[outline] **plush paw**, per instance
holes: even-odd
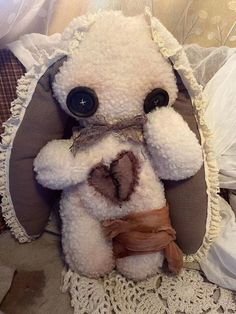
[[[160,178],[168,180],[180,180],[188,178],[194,175],[201,167],[203,162],[202,149],[195,134],[190,129],[187,123],[180,114],[170,107],[161,107],[148,114],[147,122],[144,128],[144,133],[148,149],[153,159],[153,162]]]
[[[130,256],[118,259],[117,258],[116,265],[117,269],[120,273],[126,277],[136,281],[137,280],[143,280],[150,276],[154,275],[160,272],[160,268],[162,267],[163,261],[164,258],[162,253],[150,253],[152,254],[138,255]]]

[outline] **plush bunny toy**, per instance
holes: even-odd
[[[140,280],[159,272],[165,258],[171,271],[177,273],[182,266],[182,252],[175,243],[175,233],[170,223],[168,208],[161,179],[178,180],[190,177],[198,171],[202,164],[202,153],[197,138],[179,114],[171,106],[177,97],[177,89],[175,77],[172,67],[162,56],[152,38],[150,28],[143,16],[127,17],[118,12],[107,12],[98,16],[75,52],[67,57],[56,76],[53,85],[54,94],[63,109],[70,115],[80,121],[83,128],[75,132],[72,140],[55,140],[48,143],[39,153],[34,163],[38,181],[45,187],[63,190],[60,206],[60,212],[62,220],[62,242],[66,261],[71,269],[84,275],[96,278],[106,274],[115,268],[124,275],[135,280]]]

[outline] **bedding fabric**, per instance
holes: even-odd
[[[222,219],[221,224],[221,231],[219,236],[212,245],[205,258],[200,261],[200,265],[206,276],[208,280],[221,286],[228,289],[236,290],[236,252],[235,248],[236,236],[236,227],[235,216],[229,204],[225,200],[221,198],[220,200],[221,214]]]
[[[236,189],[236,110],[236,91],[235,87],[236,77],[236,52],[234,48],[233,53],[227,61],[212,78],[206,85],[204,92],[205,95],[208,100],[205,116],[208,124],[214,132],[214,143],[216,156],[220,173],[220,187],[230,189]]]
[[[206,85],[204,93],[208,101],[206,111],[206,119],[214,132],[214,143],[216,155],[220,173],[220,187],[228,189],[236,189],[236,105],[236,92],[235,88],[236,74],[236,53],[234,48],[233,52],[227,61],[216,73]],[[235,216],[236,210],[235,195],[230,192],[230,202],[232,209],[222,198],[220,203],[221,209],[221,230],[220,234],[211,247],[206,256],[200,263],[203,270],[207,278],[211,281],[229,289],[236,290],[236,252],[235,248],[236,236],[236,225]]]

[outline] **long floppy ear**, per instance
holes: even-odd
[[[170,206],[170,214],[172,223],[177,235],[177,242],[186,254],[191,254],[196,253],[202,244],[206,233],[206,228],[208,205],[208,198],[204,166],[203,164],[199,171],[192,177],[188,179],[177,181],[163,181],[165,189],[166,197],[167,201]],[[187,123],[189,127],[196,135],[200,143],[200,136],[197,123],[195,117],[191,99],[186,88],[183,83],[182,80],[176,71],[175,74],[177,81],[178,90],[179,90],[177,99],[174,104],[173,107],[183,118]]]
[[[206,232],[206,223],[209,199],[208,198],[204,167],[203,164],[199,171],[193,176],[187,179],[175,181],[176,180],[163,180],[165,191],[166,200],[170,208],[170,215],[172,224],[176,231],[177,242],[185,254],[195,254],[202,245]],[[173,107],[181,116],[188,125],[188,126],[195,134],[200,144],[200,136],[197,123],[195,118],[191,100],[187,90],[182,81],[182,80],[177,72],[174,72],[177,80],[178,96],[173,106]],[[167,127],[172,127],[170,122]],[[153,162],[155,158],[153,155]]]
[[[56,73],[64,61],[66,57],[63,57],[50,66],[38,82],[34,90],[35,78],[30,78],[26,77],[20,80],[18,89],[21,93],[13,104],[12,110],[13,116],[6,122],[6,132],[13,126],[16,133],[12,132],[10,141],[4,149],[5,157],[2,163],[1,167],[5,174],[4,182],[1,191],[5,196],[5,204],[2,205],[3,209],[3,214],[6,222],[17,239],[21,242],[27,242],[40,235],[43,231],[48,219],[52,205],[55,200],[57,193],[46,189],[41,186],[36,182],[33,170],[33,161],[41,148],[50,140],[62,138],[68,117],[62,110],[53,97],[51,87],[51,83]],[[22,90],[27,91],[22,98]],[[28,84],[25,84],[28,78]],[[18,107],[14,106],[16,103]]]

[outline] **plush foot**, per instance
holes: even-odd
[[[63,230],[63,235],[62,239],[63,249],[66,261],[72,270],[82,275],[92,278],[99,278],[112,271],[115,266],[115,263],[111,244],[105,241],[102,231],[98,222],[94,220],[89,217],[80,217],[79,221],[73,220],[68,224],[64,223]]]
[[[162,267],[164,257],[163,257],[162,253],[152,253],[150,254],[140,255],[124,257],[124,258],[117,259],[116,264],[117,270],[123,275],[128,278],[136,281],[145,279],[160,272],[160,268]]]
[[[83,256],[84,255],[73,254],[73,252],[69,252],[67,251],[65,255],[66,256],[66,260],[72,270],[78,273],[87,277],[93,278],[97,278],[102,277],[107,274],[111,272],[114,268],[115,267],[115,263],[112,254],[112,252],[108,250],[104,250],[103,248],[96,248],[98,249],[94,249],[87,254]]]

